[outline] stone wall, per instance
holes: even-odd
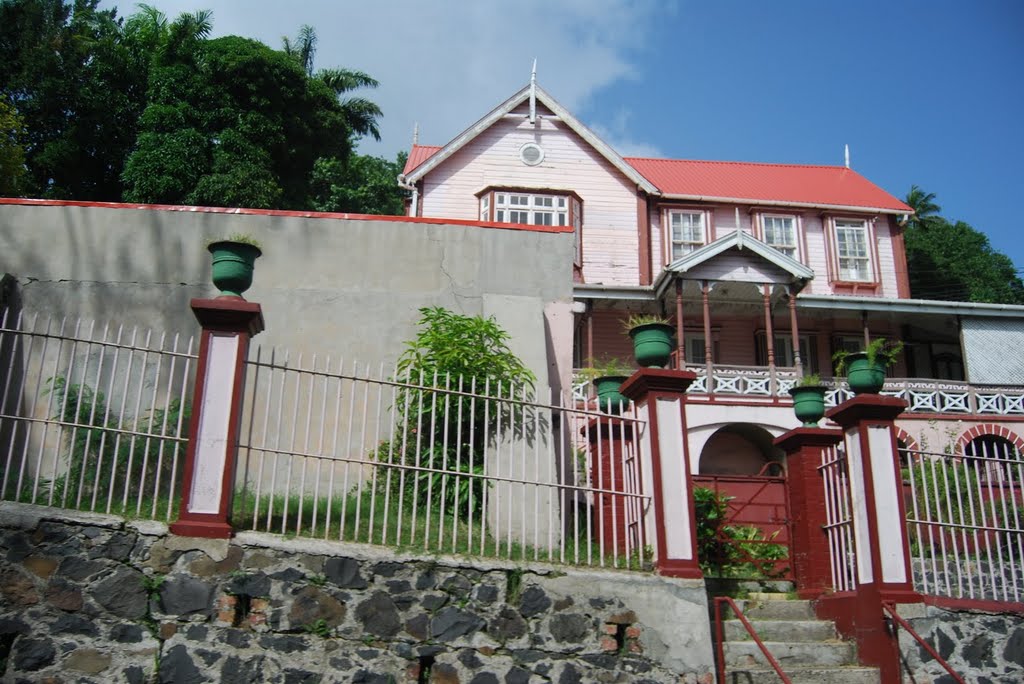
[[[1024,616],[1018,613],[995,613],[979,611],[950,610],[924,604],[898,605],[897,613],[909,622],[916,632],[940,654],[965,681],[980,684],[1018,684],[1024,680]],[[953,680],[931,655],[904,630],[900,629],[900,651],[908,676],[905,681],[917,684],[930,683],[952,684]]]
[[[713,669],[704,582],[668,579],[645,574],[410,556],[382,548],[245,533],[232,540],[198,540],[169,536],[164,525],[15,504],[0,504],[0,643],[5,682],[267,682],[460,683],[698,682],[711,684]]]

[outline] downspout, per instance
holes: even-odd
[[[414,217],[418,216],[418,205],[419,195],[418,186],[414,183],[410,183],[404,174],[399,174],[397,177],[397,181],[400,187],[411,191],[410,206],[409,216]]]

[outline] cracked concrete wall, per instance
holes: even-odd
[[[403,342],[413,336],[419,307],[439,305],[467,314],[492,314],[512,335],[511,346],[536,373],[541,385],[568,386],[571,376],[572,316],[572,234],[384,220],[351,220],[103,207],[0,205],[0,270],[17,276],[24,312],[94,319],[182,333],[198,331],[188,305],[190,297],[213,297],[216,292],[209,280],[208,241],[235,233],[249,234],[264,246],[247,299],[262,304],[268,328],[255,341],[260,344],[389,364],[401,353]]]

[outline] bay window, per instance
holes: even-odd
[[[550,226],[570,226],[574,227],[575,255],[575,264],[582,264],[581,240],[582,203],[578,196],[570,192],[537,193],[526,190],[506,190],[490,188],[478,194],[481,221]]]

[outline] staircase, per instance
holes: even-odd
[[[854,644],[839,640],[833,622],[818,620],[809,601],[789,599],[786,593],[755,593],[747,599],[735,601],[765,646],[794,684],[881,684],[877,668],[865,667],[858,664]],[[726,681],[730,684],[778,684],[779,678],[739,619],[725,605],[723,613],[724,650],[726,666]]]

